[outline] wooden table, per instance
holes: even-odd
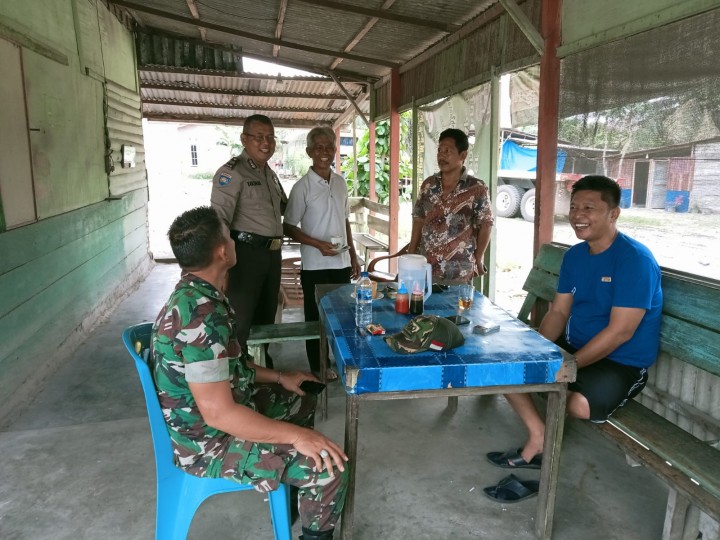
[[[354,499],[360,403],[367,400],[376,400],[471,396],[488,394],[541,392],[548,393],[545,439],[536,520],[536,533],[539,538],[549,539],[551,535],[564,422],[567,383],[575,380],[576,366],[575,359],[491,302],[488,298],[476,292],[474,305],[467,315],[472,321],[487,320],[500,324],[500,332],[483,336],[471,333],[473,324],[459,327],[465,337],[465,344],[450,351],[414,353],[410,355],[394,353],[381,337],[364,334],[355,327],[354,314],[353,285],[333,286],[319,285],[316,291],[320,309],[321,367],[326,363],[326,342],[332,349],[346,394],[345,450],[351,462],[349,486],[341,523],[341,538],[348,540],[353,536]],[[382,324],[388,334],[399,333],[409,320],[410,316],[394,313],[394,302],[382,299],[373,302],[373,322]],[[443,316],[456,314],[457,295],[454,287],[443,293],[432,295],[425,304],[425,313]]]

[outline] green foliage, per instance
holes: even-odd
[[[376,122],[376,130],[375,145],[376,149],[375,164],[375,183],[377,199],[381,204],[387,204],[389,200],[390,188],[389,121]],[[357,142],[357,195],[363,197],[369,197],[370,164],[370,152],[369,145],[370,133],[367,129]],[[410,131],[411,115],[407,114],[401,114],[400,138],[401,142],[399,172],[400,180],[412,177],[412,166],[409,154],[409,144],[408,140]],[[348,185],[348,191],[352,193],[355,177],[355,163],[352,155],[345,157],[341,167]],[[410,192],[401,187],[400,196],[402,200],[410,200]]]
[[[617,151],[623,153],[662,147],[703,138],[696,130],[700,118],[693,118],[694,121],[687,122],[687,110],[694,106],[702,111],[702,106],[697,105],[692,97],[680,96],[653,99],[645,102],[633,103],[599,112],[560,119],[558,139],[578,145]]]
[[[199,172],[197,173],[191,174],[189,177],[193,179],[212,179],[215,175],[211,172]]]
[[[233,128],[219,125],[215,127],[218,132],[218,139],[216,144],[220,146],[224,146],[228,147],[231,156],[238,156],[242,153],[243,147],[240,141],[241,128]]]
[[[287,158],[283,164],[283,168],[292,171],[293,176],[300,177],[306,174],[312,164],[312,160],[307,155],[304,150],[300,151],[289,152]]]

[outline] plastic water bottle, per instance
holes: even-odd
[[[373,291],[372,282],[369,277],[367,272],[362,272],[361,277],[357,284],[355,315],[356,326],[360,328],[365,328],[368,324],[372,323],[372,299]]]

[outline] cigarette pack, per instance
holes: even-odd
[[[371,323],[366,326],[366,330],[372,335],[383,335],[385,334],[385,330],[382,326],[382,325],[375,323]]]
[[[485,335],[496,332],[500,330],[499,324],[490,322],[489,321],[485,321],[480,324],[473,326],[473,333],[483,335]]]

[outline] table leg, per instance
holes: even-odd
[[[319,358],[320,366],[320,380],[327,385],[326,377],[327,367],[329,361],[328,354],[328,342],[323,318],[321,313],[320,318]],[[327,388],[320,393],[319,397],[320,415],[322,420],[327,420],[328,416],[327,409],[327,395],[328,391]]]
[[[341,519],[341,534],[340,538],[343,540],[352,540],[353,535],[354,501],[355,484],[357,465],[357,452],[358,432],[359,410],[360,400],[357,395],[347,395],[346,400],[345,443],[344,449],[349,459],[348,464],[349,468],[348,485],[345,502]]]
[[[536,519],[536,536],[542,540],[550,540],[552,533],[552,529],[560,459],[564,425],[567,391],[567,387],[563,383],[558,390],[549,392],[548,397],[542,468],[541,472],[539,494]]]

